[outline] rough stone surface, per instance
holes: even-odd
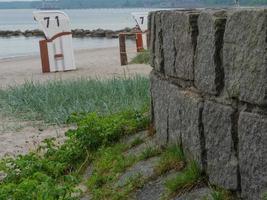
[[[125,144],[130,145],[137,139],[140,139],[144,141],[150,140],[148,131],[142,131],[136,134],[127,136],[120,141]]]
[[[256,114],[244,112],[241,112],[239,121],[238,125],[239,137],[239,151],[240,169],[241,181],[242,195],[244,199],[253,200],[257,200],[261,199],[262,195],[267,192],[267,117]]]
[[[154,149],[157,148],[156,142],[156,138],[154,137],[147,137],[145,141],[141,144],[134,147],[125,152],[125,155],[128,156],[139,156],[143,153],[145,149],[150,148]]]
[[[203,117],[203,121],[205,141],[206,146],[207,158],[207,175],[208,173],[210,183],[227,189],[236,190],[238,187],[238,163],[234,146],[234,142],[232,138],[232,132],[234,124],[235,110],[230,107],[208,101],[204,103]]]
[[[198,29],[197,26],[198,13],[197,12],[189,11],[181,11],[183,12],[178,12],[176,15],[176,19],[174,24],[175,36],[175,42],[176,56],[175,69],[176,77],[186,80],[193,80],[194,78],[194,54],[197,42]]]
[[[212,200],[213,198],[211,196],[211,190],[208,188],[201,188],[190,192],[190,193],[182,195],[182,196],[174,198],[173,200],[204,200],[202,199],[208,200]]]
[[[155,25],[156,27],[155,20],[155,14],[156,16],[155,12],[150,12],[148,16],[148,29],[149,35],[148,39],[149,39],[148,45],[149,49],[148,47],[150,54],[150,64],[154,69],[155,67],[155,62],[154,64],[155,54]]]
[[[158,145],[162,145],[163,146],[167,144],[168,138],[168,99],[169,94],[168,89],[168,84],[167,82],[163,80],[153,72],[150,77],[151,81],[151,93],[153,101],[153,113],[156,132],[156,138]]]
[[[163,44],[162,28],[161,15],[161,11],[158,11],[154,13],[154,26],[155,24],[154,31],[154,51],[153,49],[151,50],[155,53],[151,55],[153,56],[152,59],[153,59],[152,63],[154,67],[154,69],[160,72],[164,72],[164,68],[163,70],[164,64],[164,60],[163,49],[162,42]]]
[[[202,92],[215,95],[219,94],[224,85],[224,74],[222,66],[222,56],[223,38],[226,20],[226,13],[223,11],[211,11],[207,12],[203,12],[199,15],[198,24],[199,33],[198,38],[196,51],[195,66],[195,83],[196,87],[202,91]]]
[[[165,182],[170,179],[178,175],[179,172],[172,172],[172,173],[165,175],[162,176],[158,178],[157,179],[147,183],[140,189],[134,194],[132,195],[132,199],[139,200],[158,200],[165,199],[163,198],[167,191],[165,186]]]
[[[121,187],[122,187],[128,183],[126,182],[130,179],[128,178],[133,178],[139,176],[140,176],[144,179],[147,179],[151,177],[155,174],[154,169],[160,159],[159,157],[155,157],[147,160],[138,162],[137,164],[133,166],[124,173],[120,178],[118,182],[118,186]]]
[[[181,89],[174,85],[169,84],[169,89],[170,98],[169,103],[169,120],[168,124],[169,126],[168,130],[169,136],[169,144],[178,143],[182,143],[185,152],[188,158],[196,160],[201,165],[201,155],[202,149],[201,151],[200,128],[199,129],[200,122],[200,118],[201,112],[203,108],[203,104],[202,100],[199,96],[195,94]]]
[[[196,160],[207,175],[211,184],[231,190],[237,193],[241,192],[244,200],[260,200],[263,194],[267,192],[267,60],[267,8],[239,8],[238,9],[220,10],[205,9],[198,11],[158,11],[153,13],[150,20],[150,26],[154,33],[152,57],[155,66],[151,76],[152,116],[156,131],[156,140],[161,145],[177,143],[182,145],[187,158]]]
[[[231,98],[238,98],[242,101],[260,105],[267,105],[267,81],[266,77],[267,69],[267,39],[266,41],[267,33],[267,9],[249,9],[243,10],[241,9],[230,14],[226,24],[224,43],[223,59],[225,74],[225,79],[226,95]]]
[[[176,76],[175,67],[176,58],[175,60],[176,55],[175,38],[175,33],[174,26],[176,18],[176,12],[168,11],[164,11],[166,12],[162,12],[161,16],[162,26],[163,47],[164,61],[164,71],[166,75],[171,76]]]
[[[201,98],[197,95],[191,92],[186,91],[179,88],[179,87],[160,79],[161,78],[154,73],[151,73],[151,83],[153,103],[155,127],[156,129],[156,136],[158,144],[165,145],[169,142],[171,144],[177,143],[181,143],[184,145],[184,149],[187,154],[189,158],[195,159],[199,163],[201,163],[201,151],[200,130],[199,128],[201,111],[203,107],[203,103]]]
[[[166,74],[170,76],[180,78],[184,80],[194,80],[194,54],[196,46],[198,30],[197,27],[197,23],[198,13],[191,11],[174,11],[169,14],[164,13],[162,21],[164,21],[163,32],[165,36],[163,41],[164,63],[164,69]]]

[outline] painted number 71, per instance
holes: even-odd
[[[44,17],[44,19],[46,22],[46,27],[49,28],[50,24],[50,17]],[[57,16],[55,17],[57,24],[58,28],[60,26],[59,17]]]

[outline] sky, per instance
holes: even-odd
[[[11,2],[14,1],[12,2],[17,1],[39,1],[37,0],[0,0],[0,2]]]
[[[0,0],[0,2],[6,2],[19,1],[37,1],[35,0]]]

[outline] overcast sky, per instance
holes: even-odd
[[[18,1],[37,1],[35,0],[0,0],[0,2],[5,2]]]

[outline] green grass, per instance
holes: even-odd
[[[27,120],[42,121],[59,124],[65,123],[70,114],[84,112],[96,112],[106,114],[117,112],[126,109],[139,109],[145,106],[148,106],[150,101],[149,88],[149,83],[148,78],[138,76],[130,78],[115,78],[108,80],[81,79],[69,81],[52,81],[44,84],[28,82],[20,86],[9,87],[7,90],[0,90],[0,108],[2,112]]]
[[[176,169],[174,170],[179,171],[184,168],[185,163],[185,159],[183,151],[179,146],[175,145],[169,147],[161,154],[159,163],[158,164],[155,169],[158,175],[161,175],[171,170]]]
[[[95,157],[95,161],[93,162],[94,166],[94,170],[92,176],[89,178],[88,183],[89,190],[93,196],[93,199],[97,200],[100,199],[125,199],[131,190],[132,187],[130,187],[135,181],[138,177],[133,177],[127,181],[126,185],[122,189],[116,186],[118,180],[120,176],[126,169],[134,164],[138,159],[134,156],[126,156],[122,153],[129,147],[123,144],[118,144],[107,148],[103,148],[99,150]]]
[[[154,157],[160,154],[161,153],[159,148],[152,147],[148,147],[141,153],[140,158],[140,160],[146,160],[152,157]]]
[[[142,138],[138,137],[136,138],[130,143],[130,147],[132,148],[137,146],[145,142]]]
[[[201,176],[201,171],[196,162],[193,161],[189,163],[188,164],[184,170],[179,174],[175,177],[167,181],[166,181],[165,185],[168,190],[169,190],[170,194],[175,193],[182,191],[186,191],[188,190],[196,184],[198,184],[202,177]]]
[[[134,157],[127,157],[123,155],[123,153],[126,149],[128,147],[123,144],[116,144],[115,146],[100,149],[95,156],[94,169],[93,175],[90,178],[88,182],[89,188],[93,189],[100,188],[107,183],[117,178],[117,175],[123,172],[126,168],[130,166],[135,162],[136,158]]]
[[[145,51],[138,53],[138,55],[132,59],[131,63],[129,64],[149,64],[150,56],[149,52],[150,51],[146,50]]]
[[[40,152],[35,152],[16,158],[7,158],[0,161],[0,171],[2,171],[7,175],[4,180],[0,183],[0,199],[7,200],[5,199],[19,200],[23,197],[26,200],[38,199],[39,200],[55,199],[74,200],[73,194],[76,193],[75,187],[79,182],[78,176],[81,169],[85,162],[89,162],[100,156],[103,158],[100,163],[97,163],[96,167],[100,172],[101,176],[95,179],[95,186],[100,186],[104,184],[115,176],[115,177],[134,161],[134,158],[124,158],[120,152],[124,150],[125,146],[117,146],[113,149],[108,147],[119,141],[122,136],[135,133],[148,127],[149,123],[149,117],[145,111],[140,112],[133,110],[127,110],[122,112],[108,115],[102,115],[94,113],[72,116],[71,120],[77,122],[78,128],[67,133],[68,138],[62,146],[56,146],[52,139],[46,140],[42,148],[40,148]],[[106,170],[110,170],[110,163],[113,167],[110,174],[106,174]]]
[[[240,198],[234,198],[230,191],[228,191],[224,189],[216,187],[210,187],[212,191],[211,194],[211,196],[212,200],[235,200]],[[203,200],[207,200],[211,199],[209,197],[205,197],[204,199],[203,197]]]
[[[222,191],[212,191],[211,195],[213,200],[229,200],[228,196],[226,196],[226,194]]]

